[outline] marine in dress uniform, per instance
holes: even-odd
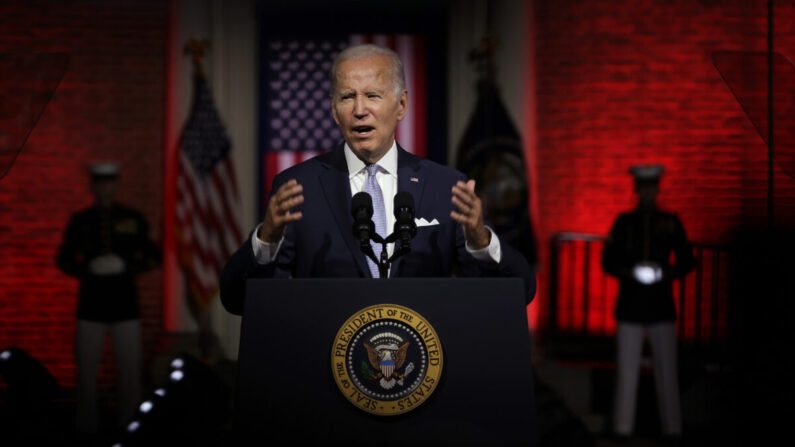
[[[132,418],[141,395],[141,336],[138,297],[135,276],[159,265],[161,257],[159,248],[150,240],[148,223],[140,212],[121,205],[113,201],[119,166],[114,163],[100,163],[91,166],[92,188],[95,198],[94,205],[73,215],[67,227],[62,244],[57,255],[57,265],[63,272],[80,279],[77,316],[75,348],[77,371],[77,397],[76,428],[79,433],[97,433],[99,428],[97,408],[97,377],[102,357],[105,335],[110,334],[119,374],[119,424],[126,424]]]
[[[676,313],[672,292],[673,279],[684,277],[696,264],[684,227],[676,215],[659,210],[656,205],[656,197],[659,192],[659,179],[664,170],[661,165],[632,166],[630,172],[634,177],[638,205],[635,210],[620,215],[614,223],[605,244],[602,261],[604,270],[619,279],[619,294],[615,310],[617,325],[617,377],[613,419],[613,432],[619,437],[629,437],[633,431],[638,378],[644,333],[648,336],[652,350],[653,367],[662,434],[669,437],[682,436],[682,424],[677,373],[675,322]],[[675,256],[675,263],[670,262],[672,252]]]

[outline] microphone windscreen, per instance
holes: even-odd
[[[413,214],[414,206],[414,200],[413,196],[409,193],[405,191],[401,191],[396,194],[394,198],[394,209],[396,214],[400,208],[409,208]]]
[[[351,211],[355,218],[359,211],[363,209],[367,212],[367,217],[371,217],[373,213],[372,199],[370,195],[366,192],[359,192],[353,196],[351,204]]]

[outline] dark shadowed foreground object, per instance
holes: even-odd
[[[731,273],[731,303],[734,307],[730,315],[732,331],[731,358],[735,373],[732,377],[737,388],[724,395],[723,401],[729,404],[729,427],[748,445],[765,445],[774,443],[791,432],[792,416],[792,403],[795,399],[792,371],[795,365],[792,349],[795,338],[793,319],[795,312],[795,278],[792,273],[795,268],[795,233],[790,228],[775,231],[747,230],[738,235]]]
[[[196,446],[212,446],[225,445],[222,439],[224,427],[228,423],[229,409],[229,390],[214,371],[206,364],[192,356],[186,354],[175,356],[171,362],[167,382],[142,401],[134,418],[127,426],[118,445],[125,446],[187,445]]]
[[[0,351],[0,374],[7,385],[6,396],[0,396],[0,431],[2,437],[0,442],[4,445],[37,445],[48,444],[57,439],[71,428],[68,408],[62,396],[63,391],[56,379],[40,362],[18,347],[12,346]]]

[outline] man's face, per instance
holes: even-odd
[[[95,197],[96,204],[101,207],[110,207],[113,202],[116,190],[116,181],[111,179],[102,179],[92,181],[92,191]]]
[[[395,81],[389,70],[391,62],[385,55],[347,60],[340,63],[337,70],[336,88],[331,101],[334,120],[340,128],[346,141],[356,155],[366,163],[377,162],[390,148],[395,138],[395,131],[398,121],[403,119],[406,113],[407,101],[407,91],[403,89],[398,98],[395,91]]]
[[[659,188],[658,184],[654,183],[644,183],[636,183],[635,187],[635,191],[638,197],[639,205],[645,208],[654,207],[656,198],[659,193]]]

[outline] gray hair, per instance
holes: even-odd
[[[399,97],[401,93],[405,88],[405,77],[403,65],[399,56],[392,50],[371,44],[362,44],[348,47],[338,54],[334,60],[330,72],[330,95],[333,99],[336,90],[337,76],[337,72],[339,64],[348,60],[362,59],[372,57],[383,56],[389,58],[390,62],[389,72],[392,77],[394,84],[395,94]]]

